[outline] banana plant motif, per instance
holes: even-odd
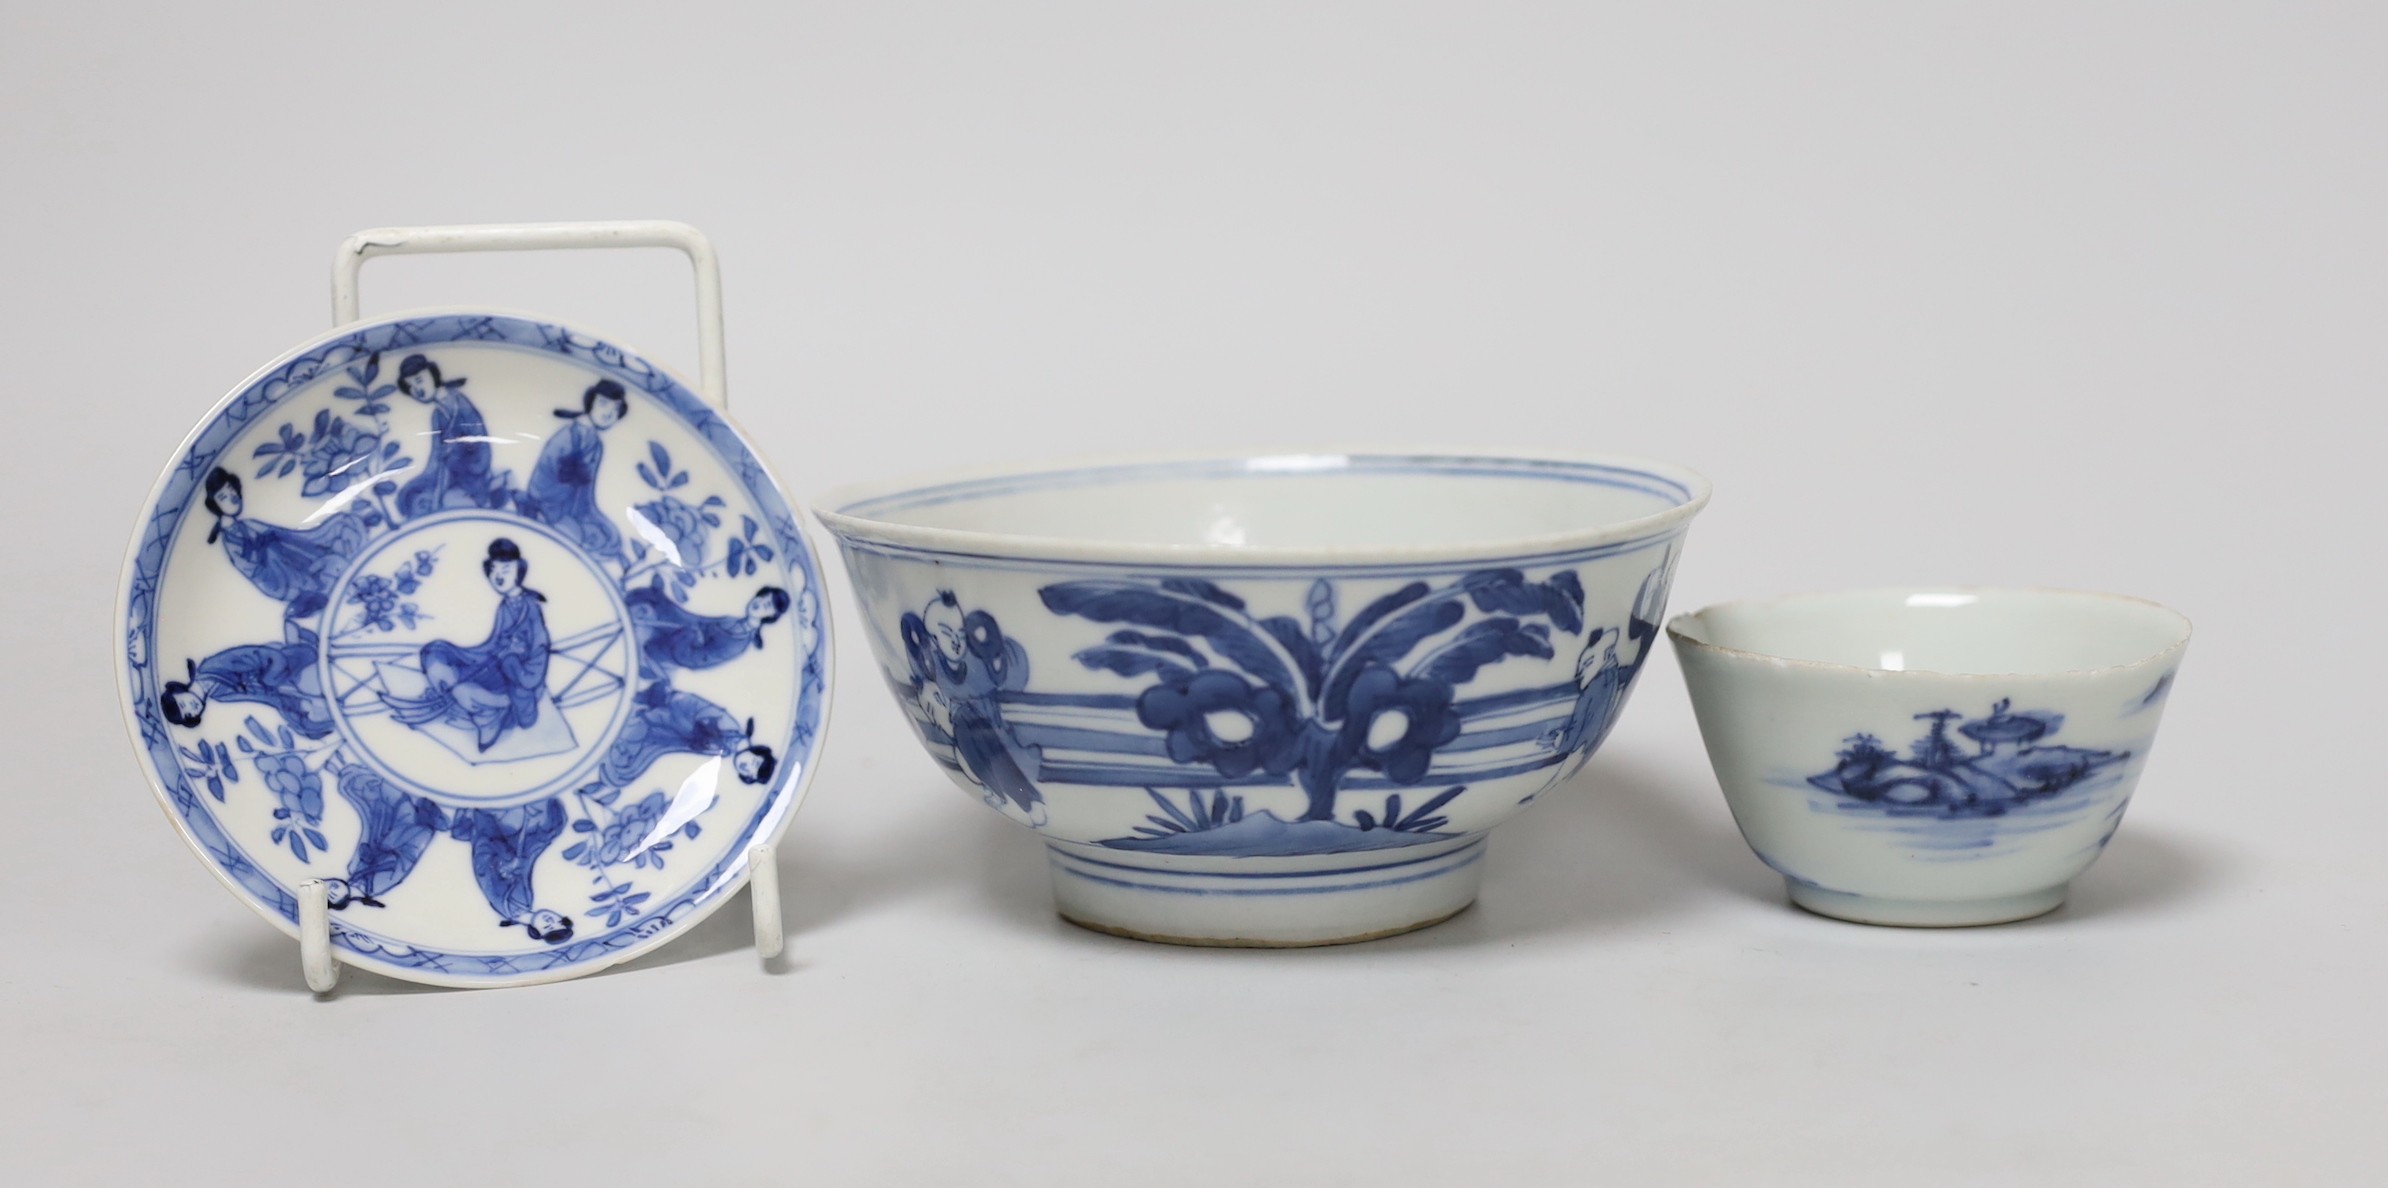
[[[1140,723],[1165,735],[1168,756],[1180,764],[1206,764],[1231,781],[1259,772],[1292,778],[1306,795],[1305,821],[1333,821],[1342,780],[1356,770],[1374,771],[1398,786],[1423,781],[1437,751],[1458,737],[1463,725],[1455,694],[1482,669],[1516,656],[1553,658],[1552,629],[1575,635],[1583,629],[1584,589],[1571,569],[1531,582],[1520,569],[1488,568],[1463,575],[1440,588],[1418,580],[1376,598],[1339,625],[1335,586],[1322,578],[1308,590],[1303,617],[1254,615],[1243,598],[1213,582],[1194,578],[1080,580],[1046,586],[1039,594],[1051,612],[1119,626],[1102,644],[1076,653],[1081,665],[1131,678],[1150,677],[1134,705]]]

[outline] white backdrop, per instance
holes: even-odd
[[[1184,5],[310,5],[276,13],[18,3],[0,12],[0,314],[9,433],[5,720],[16,845],[0,872],[0,1177],[15,1182],[1086,1184],[1331,1183],[2349,1183],[2388,1175],[2382,780],[2362,748],[2378,734],[2381,392],[2388,379],[2388,18],[2367,5]],[[2129,823],[2062,912],[2023,926],[1945,933],[1874,930],[1800,915],[1738,839],[1707,771],[1672,657],[1660,653],[1612,742],[1579,781],[1497,836],[1482,903],[1447,926],[1366,946],[1307,952],[1199,952],[1116,941],[1056,921],[1037,843],[955,792],[908,738],[841,596],[842,668],[827,759],[783,850],[793,961],[761,972],[736,909],[622,971],[531,991],[427,992],[353,973],[336,1001],[309,1001],[289,942],[218,888],[168,828],[131,758],[113,701],[107,607],[141,496],[187,426],[247,372],[326,324],[331,247],[372,224],[673,217],[708,229],[726,261],[732,405],[797,496],[893,471],[1106,451],[1407,441],[1640,452],[1704,470],[1718,495],[1690,537],[1675,606],[1813,587],[1945,581],[2110,588],[2175,604],[2201,628]],[[523,309],[582,324],[694,371],[694,318],[676,256],[393,259],[365,271],[367,313],[458,301]]]

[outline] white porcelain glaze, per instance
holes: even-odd
[[[1358,940],[1432,923],[1467,907],[1482,877],[1486,832],[1575,768],[1608,731],[1655,637],[1683,532],[1708,495],[1705,481],[1676,468],[1631,460],[1320,454],[1105,462],[1028,472],[986,472],[853,489],[824,497],[820,517],[839,537],[882,671],[926,746],[957,784],[1046,839],[1061,913],[1086,926],[1137,937],[1203,944],[1304,945]]]
[[[296,348],[228,394],[176,450],[137,525],[118,604],[120,679],[128,728],[155,790],[188,843],[243,900],[295,935],[305,912],[325,958],[428,984],[478,986],[554,981],[609,967],[681,935],[743,885],[751,854],[783,831],[815,765],[828,704],[831,659],[814,556],[794,510],[741,434],[672,376],[616,346],[554,323],[482,311],[444,311],[353,322]],[[310,960],[310,985],[328,985],[329,960]]]
[[[1867,923],[1934,926],[1989,924],[2039,915],[2061,905],[2068,883],[2091,864],[2114,834],[2146,763],[2190,630],[2187,619],[2157,604],[2116,596],[2068,591],[1919,588],[1830,593],[1722,604],[1678,617],[1668,624],[1718,782],[1745,837],[1759,857],[1787,877],[1793,902],[1821,914]]]

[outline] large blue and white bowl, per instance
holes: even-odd
[[[1117,462],[870,485],[825,495],[817,513],[840,540],[881,672],[929,752],[959,786],[1047,839],[1060,914],[1095,930],[1176,943],[1273,946],[1346,943],[1428,926],[1466,908],[1480,887],[1488,831],[1577,769],[1609,731],[1656,637],[1681,540],[1710,487],[1683,468],[1619,458],[1336,454]]]

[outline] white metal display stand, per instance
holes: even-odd
[[[700,342],[699,391],[706,403],[727,411],[726,368],[718,260],[710,241],[695,227],[672,220],[377,228],[353,234],[338,247],[333,268],[334,325],[345,325],[360,319],[358,279],[365,260],[384,255],[494,251],[602,249],[663,247],[678,250],[690,260],[694,271]],[[321,880],[309,880],[298,885],[301,966],[309,989],[320,996],[331,993],[339,983],[340,965],[331,942],[328,892]],[[755,845],[748,853],[747,874],[757,953],[768,962],[784,951],[784,930],[773,844]]]

